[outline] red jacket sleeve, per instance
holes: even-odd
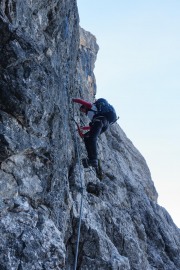
[[[85,127],[80,127],[80,129],[85,130],[90,130],[92,128],[89,126],[83,126]]]
[[[86,109],[91,109],[92,105],[90,102],[87,102],[81,99],[75,98],[73,98],[72,101],[80,104],[85,106],[86,107],[88,108]]]

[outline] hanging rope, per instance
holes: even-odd
[[[74,270],[76,270],[77,266],[78,254],[79,249],[79,245],[81,229],[81,223],[83,212],[83,186],[82,179],[80,159],[80,154],[79,145],[77,140],[77,136],[75,134],[75,143],[77,155],[78,163],[79,176],[79,180],[81,184],[81,197],[80,208],[79,219],[78,230],[77,237],[76,248],[75,257]],[[75,115],[74,104],[73,106],[73,116]]]

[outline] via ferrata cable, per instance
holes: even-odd
[[[79,146],[77,138],[77,136],[75,133],[75,143],[77,155],[78,164],[79,176],[79,180],[81,184],[81,198],[80,207],[79,220],[77,236],[76,247],[75,257],[74,270],[78,269],[77,268],[78,254],[79,249],[79,245],[81,230],[81,224],[83,212],[83,191],[82,174],[80,160],[80,153]],[[73,116],[74,114],[74,110],[75,112],[74,107],[73,105]],[[75,122],[76,124],[76,121]]]

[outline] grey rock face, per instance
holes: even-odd
[[[166,210],[157,204],[157,194],[147,165],[143,157],[126,136],[118,124],[114,124],[106,133],[102,134],[98,142],[99,157],[101,161],[103,176],[99,179],[93,170],[85,169],[78,162],[78,152],[80,158],[86,156],[85,148],[77,133],[73,118],[80,123],[80,117],[86,123],[87,119],[79,114],[79,105],[72,105],[71,98],[78,97],[93,101],[96,91],[96,81],[93,73],[98,47],[94,36],[80,28],[76,0],[32,1],[22,1],[2,0],[0,4],[0,111],[0,248],[0,269],[4,270],[73,269],[74,265],[81,198],[83,191],[83,205],[81,231],[79,246],[78,269],[119,270],[137,269],[148,270],[160,269],[165,270],[180,270],[180,233]]]

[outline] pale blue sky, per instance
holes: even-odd
[[[107,98],[116,108],[120,117],[119,123],[129,138],[142,154],[145,158],[150,169],[154,183],[159,194],[159,198],[158,203],[166,208],[171,215],[177,226],[180,227],[180,148],[179,142],[180,138],[180,21],[180,0],[130,0],[126,1],[118,0],[77,0],[79,11],[81,27],[95,35],[100,49],[96,62],[95,73],[97,84],[97,96]]]

